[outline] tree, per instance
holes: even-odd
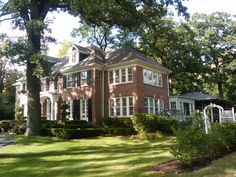
[[[73,45],[73,41],[67,40],[65,40],[59,43],[60,45],[60,47],[57,53],[58,58],[59,57],[63,57],[67,52],[69,48]]]
[[[218,95],[223,98],[224,96],[224,88],[226,85],[227,77],[227,73],[230,72],[227,67],[235,59],[236,53],[236,22],[234,17],[229,14],[221,12],[215,12],[209,15],[196,13],[192,17],[190,24],[196,34],[196,39],[201,46],[201,57],[202,61],[209,69],[208,76],[209,74],[209,83],[213,83],[217,85],[218,89]]]
[[[27,68],[26,73],[27,82],[28,90],[28,115],[26,135],[28,136],[40,134],[40,126],[41,128],[40,119],[40,95],[39,97],[40,89],[40,82],[39,77],[37,73],[41,67],[45,60],[41,52],[42,47],[41,42],[43,33],[46,27],[45,17],[49,11],[54,10],[58,7],[64,8],[65,4],[60,1],[53,0],[47,1],[39,0],[41,1],[33,0],[30,1],[26,0],[10,0],[1,6],[1,11],[0,17],[2,17],[2,21],[12,19],[15,26],[22,30],[25,30],[27,35],[27,40],[22,40],[14,45],[16,50],[15,51],[19,58],[25,60],[26,68]],[[24,53],[20,53],[20,51]]]
[[[170,0],[154,1],[138,0],[128,1],[130,0],[122,1],[118,0],[104,1],[100,0],[96,1],[88,0],[50,0],[46,1],[42,0],[9,0],[4,4],[0,3],[1,12],[0,17],[5,19],[0,19],[0,22],[7,20],[12,19],[16,27],[26,31],[27,37],[27,41],[21,41],[21,45],[16,45],[23,53],[18,53],[20,58],[25,58],[26,68],[26,74],[28,90],[28,115],[26,135],[38,135],[40,132],[40,99],[39,95],[40,91],[40,82],[38,73],[44,73],[40,70],[45,62],[44,57],[41,52],[42,48],[41,42],[44,31],[47,26],[46,16],[49,11],[57,10],[57,8],[62,8],[66,11],[70,7],[70,13],[74,15],[78,16],[88,24],[98,24],[103,22],[109,25],[113,25],[122,26],[126,28],[133,29],[140,25],[141,22],[148,19],[144,10],[151,7],[155,10],[161,13],[165,12],[165,7],[169,5],[174,4],[180,12],[185,12],[186,9],[182,6],[181,0]],[[3,17],[7,14],[6,18]]]

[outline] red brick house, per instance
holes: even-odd
[[[78,119],[90,121],[94,124],[100,124],[102,117],[129,117],[136,113],[149,112],[147,113],[159,114],[164,109],[168,109],[169,96],[168,81],[169,70],[159,64],[152,59],[146,56],[132,48],[124,48],[109,52],[105,54],[95,47],[91,48],[85,48],[77,45],[73,45],[68,53],[65,57],[56,60],[51,57],[52,68],[54,72],[59,72],[63,75],[56,81],[51,81],[47,78],[42,78],[40,97],[42,107],[41,115],[51,120],[61,119],[60,110],[61,104],[65,101],[69,106],[67,119],[76,120]],[[26,93],[19,92],[25,85],[25,80],[21,79],[16,83],[17,93],[17,104],[26,106],[27,100],[20,100],[20,97],[27,98]],[[24,108],[24,115],[27,116],[27,108]]]

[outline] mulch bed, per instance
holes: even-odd
[[[190,172],[191,171],[200,169],[205,167],[213,163],[215,160],[212,159],[210,160],[206,162],[206,161],[203,163],[199,163],[191,166],[185,167],[184,168],[178,160],[176,160],[168,161],[164,163],[154,166],[151,167],[152,170],[155,171],[162,173],[173,173],[178,174],[186,172]]]

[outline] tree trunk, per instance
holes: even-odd
[[[219,82],[217,83],[218,87],[218,91],[219,97],[224,98],[223,93],[223,89],[222,82]]]
[[[36,66],[36,65],[32,63],[31,58],[27,58],[27,70],[26,74],[28,94],[28,111],[27,128],[25,134],[27,136],[31,136],[40,135],[41,129],[41,113],[40,94],[40,79],[36,76],[34,74],[34,70]],[[36,33],[31,29],[31,30],[27,30],[28,38],[28,40],[31,46],[33,52],[31,53],[36,54],[40,52],[40,36],[40,32]]]
[[[30,61],[27,61],[27,74],[26,72],[27,80],[28,98],[28,111],[27,128],[25,134],[26,136],[30,136],[39,135],[41,130],[41,118],[40,120],[41,115],[40,94],[40,80],[34,75],[33,74],[33,70],[34,66],[32,65]]]

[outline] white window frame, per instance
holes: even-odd
[[[148,70],[150,69],[143,68],[143,83],[150,85],[161,87],[163,87],[162,75],[163,74],[155,71]]]
[[[80,119],[83,120],[88,121],[88,99],[80,99]]]
[[[133,115],[134,113],[134,97],[130,96],[126,97],[118,97],[110,98],[109,101],[109,116],[112,117],[129,117]],[[125,115],[123,109],[127,110]],[[118,110],[120,114],[118,116],[117,114],[117,110]],[[130,105],[130,102],[132,98],[132,105]],[[113,102],[113,106],[112,107],[111,102]],[[125,104],[123,104],[123,101],[125,101]],[[133,114],[130,114],[130,112],[133,112]],[[129,110],[132,109],[132,111]],[[118,104],[119,102],[119,106]]]
[[[119,68],[111,70],[110,69],[108,73],[109,75],[109,84],[112,85],[122,84],[131,83],[133,82],[133,67],[122,67],[124,68]],[[125,77],[125,81],[122,81],[122,76],[124,76],[124,75],[121,74],[123,74],[122,71],[124,71],[125,69]],[[131,76],[132,80],[129,80],[129,76]],[[129,73],[129,70],[131,70],[131,73]]]
[[[73,120],[73,100],[68,100],[70,101],[66,101],[66,105],[67,103],[69,105],[69,109],[68,107],[67,111],[69,114],[65,117],[68,118],[69,120]]]
[[[88,76],[87,71],[83,71],[81,72],[80,73],[80,85],[82,86],[86,86],[87,84],[87,80]]]
[[[144,100],[144,107],[147,111],[148,114],[153,114],[157,115],[161,113],[164,109],[164,100],[162,99],[158,99],[151,97],[145,97]],[[147,105],[145,105],[145,100],[147,100]]]
[[[170,101],[170,109],[177,109],[177,105],[176,101]]]

